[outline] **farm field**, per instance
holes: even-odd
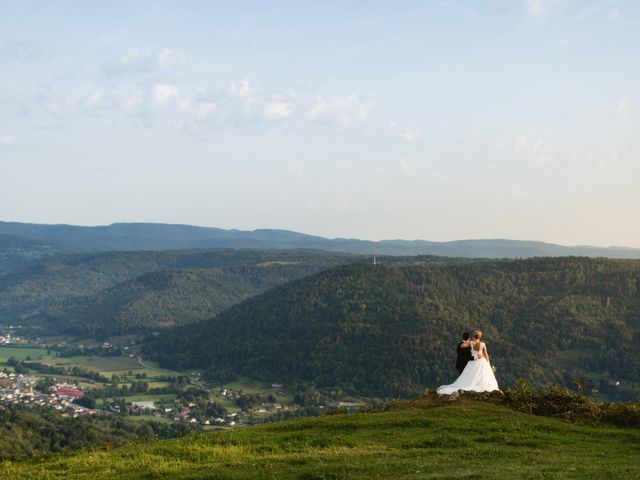
[[[43,363],[50,366],[67,369],[76,367],[97,372],[109,379],[115,374],[118,378],[118,385],[130,385],[132,381],[146,381],[150,388],[160,388],[169,386],[170,382],[158,380],[158,376],[175,376],[180,374],[170,370],[157,368],[157,364],[143,361],[142,365],[137,357],[117,356],[81,355],[69,357],[56,356],[54,351],[41,348],[14,346],[0,346],[0,369],[4,368],[13,372],[13,367],[7,365],[8,359],[12,357],[20,361],[29,360]],[[58,381],[65,381],[75,383],[86,389],[99,389],[106,385],[96,380],[74,375],[65,375],[35,371],[30,374],[42,378],[52,378]],[[131,401],[147,400],[146,396],[144,397]],[[176,395],[168,395],[173,399]]]
[[[284,395],[278,392],[278,389],[273,387],[269,383],[252,381],[243,377],[235,381],[227,382],[222,385],[216,386],[210,389],[210,390],[216,401],[224,407],[230,412],[240,412],[241,410],[234,400],[218,395],[221,388],[237,392],[241,391],[246,394],[261,395],[265,397],[271,394],[275,397],[276,401],[282,404],[293,404],[294,399],[292,394]]]
[[[47,355],[47,351],[48,350],[34,347],[7,346],[3,345],[0,348],[0,371],[5,369],[10,372],[14,372],[14,367],[7,364],[8,359],[14,356],[16,360],[22,361],[30,357],[32,360],[36,360]]]
[[[104,356],[76,356],[72,357],[58,357],[50,359],[46,362],[54,365],[75,366],[79,366],[102,372],[110,372],[134,370],[144,368],[139,363],[137,358],[117,356],[118,357]]]
[[[173,371],[157,367],[156,363],[143,360],[142,365],[137,357],[121,356],[113,356],[80,355],[69,357],[56,357],[52,356],[44,357],[42,362],[53,366],[68,367],[72,367],[76,366],[93,370],[109,377],[114,374],[121,376],[127,376],[128,372],[132,372],[134,376],[144,374],[150,379],[160,375],[171,376],[178,375]]]
[[[140,394],[138,395],[129,395],[125,397],[127,403],[142,401],[153,401],[156,405],[160,402],[165,401],[171,401],[175,400],[176,396],[175,394]],[[99,405],[113,401],[115,397],[113,398],[108,397],[97,400],[97,404]]]
[[[293,403],[293,395],[291,394],[284,395],[278,392],[277,388],[273,387],[268,383],[252,381],[248,379],[240,379],[235,381],[225,383],[224,388],[230,389],[236,391],[242,390],[245,393],[267,395],[272,394],[279,403]]]
[[[24,360],[30,356],[32,360],[36,360],[40,357],[46,357],[48,354],[46,349],[31,347],[8,346],[0,346],[0,365],[5,364],[10,357],[14,357],[18,360]]]
[[[174,421],[168,418],[157,417],[153,415],[136,415],[127,417],[130,420],[137,422],[150,422],[148,421],[166,424],[172,424]]]

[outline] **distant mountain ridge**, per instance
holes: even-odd
[[[50,244],[61,250],[105,251],[110,250],[173,250],[208,248],[295,249],[311,249],[367,255],[434,255],[454,257],[485,258],[518,258],[554,256],[578,256],[640,259],[640,249],[623,247],[565,246],[543,242],[496,239],[461,240],[445,242],[435,242],[423,240],[390,240],[374,241],[339,238],[332,239],[287,230],[261,229],[250,231],[181,225],[150,223],[117,223],[106,226],[47,225],[0,221],[0,235],[20,237]]]

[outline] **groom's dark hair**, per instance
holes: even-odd
[[[463,340],[465,340],[465,341],[469,339],[470,335],[468,332],[464,332],[462,336]]]

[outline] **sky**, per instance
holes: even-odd
[[[447,240],[481,238],[541,240],[560,244],[640,247],[640,1],[591,0],[259,1],[61,1],[0,0],[0,221],[97,225],[119,222],[161,222],[244,229],[281,228],[330,237]]]

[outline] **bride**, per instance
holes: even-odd
[[[474,361],[469,361],[460,375],[453,384],[440,386],[437,390],[437,394],[442,394],[449,395],[459,390],[468,391],[483,392],[499,390],[498,384],[491,366],[485,343],[481,341],[482,335],[482,331],[475,331],[473,335],[473,341],[470,341],[471,353]]]

